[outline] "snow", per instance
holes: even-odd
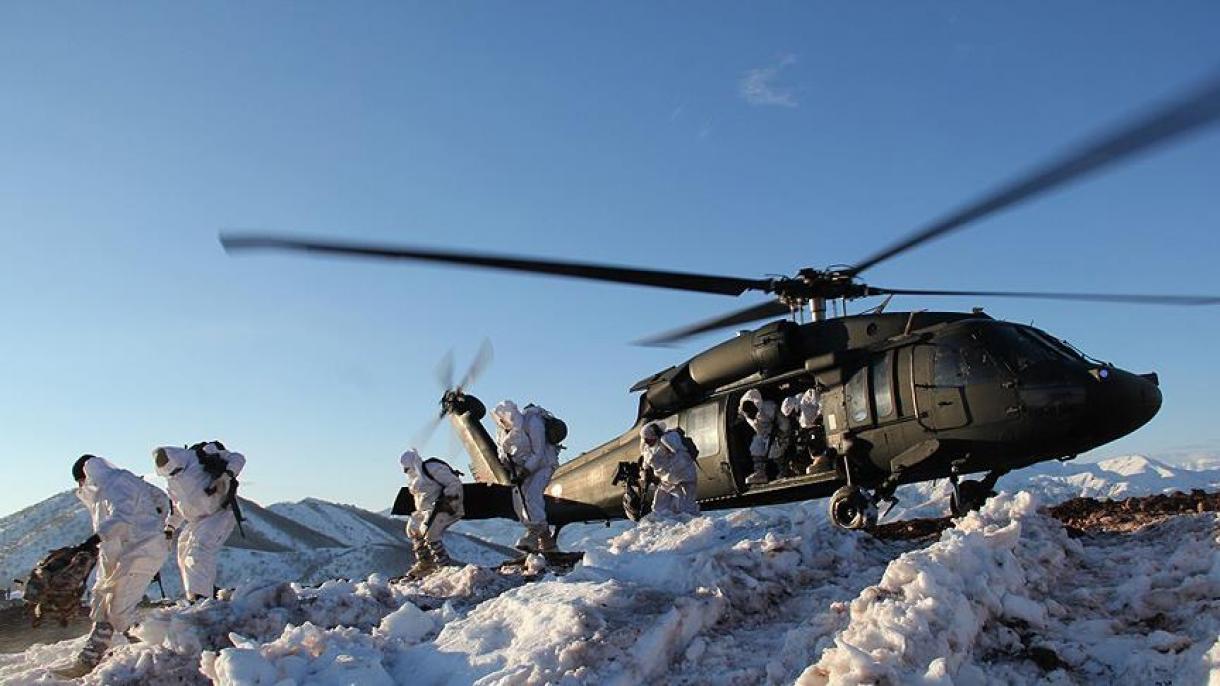
[[[386,579],[401,569],[378,571],[374,528],[361,546],[292,550],[231,550],[238,586],[222,600],[149,611],[135,633],[142,642],[119,646],[85,683],[354,684],[632,684],[662,679],[673,684],[1040,683],[1220,683],[1220,517],[1212,513],[1175,517],[1130,533],[1074,537],[1039,508],[1074,488],[1096,488],[1113,494],[1208,482],[1216,477],[1135,457],[1086,465],[1050,465],[1004,479],[1001,494],[932,541],[888,541],[827,526],[822,501],[714,513],[692,518],[568,526],[560,540],[566,548],[586,550],[581,564],[564,576],[536,564],[525,574],[490,569],[503,553],[466,536],[511,543],[520,530],[513,522],[463,522],[450,538],[475,564],[446,568],[422,580],[391,583]],[[46,671],[80,649],[78,639],[0,657],[0,683],[62,683]],[[365,529],[366,515],[335,504],[336,529],[319,523],[330,503],[308,501],[267,510],[301,517],[296,524],[331,540]]]

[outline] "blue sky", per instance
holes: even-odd
[[[216,243],[219,229],[244,228],[553,256],[752,276],[851,262],[1140,107],[1179,91],[1220,68],[1220,6],[1213,2],[1147,3],[746,3],[316,4],[265,3],[7,3],[0,7],[0,366],[0,447],[8,477],[0,481],[0,512],[11,511],[68,486],[71,460],[86,450],[147,472],[153,446],[219,438],[249,456],[245,493],[264,502],[317,496],[378,509],[389,505],[398,484],[397,454],[435,409],[435,362],[452,346],[462,361],[490,336],[497,361],[474,390],[492,401],[506,396],[540,402],[570,421],[573,448],[587,448],[629,425],[636,405],[629,384],[718,340],[707,337],[674,351],[631,347],[635,338],[744,305],[721,297],[491,273],[269,256],[228,258]],[[1220,293],[1216,262],[1220,221],[1220,129],[1055,193],[875,268],[869,282],[891,287],[1089,290]],[[953,309],[982,303],[994,316],[1037,324],[1126,369],[1160,372],[1166,405],[1152,424],[1099,454],[1215,449],[1217,310],[1004,301],[904,299],[895,306]],[[430,447],[443,454],[450,446],[441,432]]]

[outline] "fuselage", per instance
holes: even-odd
[[[1137,375],[1088,358],[1055,337],[1035,328],[998,321],[977,313],[922,313],[855,316],[806,324],[776,323],[721,344],[636,386],[645,392],[636,424],[620,436],[558,467],[548,491],[559,519],[570,521],[623,516],[620,489],[609,485],[619,463],[639,457],[638,427],[648,419],[683,428],[699,447],[697,496],[705,509],[825,497],[847,481],[844,473],[786,479],[761,487],[747,487],[749,430],[737,419],[737,400],[749,387],[777,400],[821,383],[824,424],[830,446],[842,450],[849,439],[863,448],[852,482],[867,488],[890,478],[906,483],[980,471],[1014,469],[1045,460],[1070,457],[1127,435],[1154,417],[1162,401],[1155,375]]]

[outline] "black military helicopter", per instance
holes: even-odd
[[[858,528],[874,524],[878,504],[890,500],[900,484],[945,478],[955,485],[950,504],[955,514],[981,505],[1001,474],[1042,461],[1070,458],[1134,431],[1156,415],[1162,401],[1156,373],[1134,374],[1087,356],[1045,330],[993,319],[982,312],[884,312],[892,296],[968,296],[1168,305],[1220,304],[1217,296],[906,289],[876,287],[860,281],[863,272],[911,249],[1068,182],[1195,131],[1220,119],[1220,79],[1215,80],[1082,146],[848,267],[801,270],[792,277],[757,279],[451,251],[250,234],[220,236],[226,250],[279,249],[322,254],[433,262],[735,296],[754,290],[770,294],[774,299],[647,340],[654,344],[670,343],[698,334],[811,310],[811,322],[775,321],[739,335],[639,381],[630,390],[642,393],[632,429],[558,467],[547,493],[549,519],[554,525],[625,517],[622,488],[611,484],[621,464],[637,460],[639,426],[652,419],[683,430],[699,447],[697,496],[703,509],[731,508],[830,497],[830,518],[841,527]],[[738,399],[751,388],[776,401],[816,385],[822,389],[822,422],[835,469],[748,486],[750,430],[738,418]],[[512,517],[511,481],[496,457],[495,443],[482,424],[485,404],[459,386],[446,392],[441,404],[469,453],[479,482],[466,487],[467,518]],[[885,302],[864,314],[826,318],[826,305],[875,296],[886,296]],[[959,481],[960,474],[987,472],[982,480]]]

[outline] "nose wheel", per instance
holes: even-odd
[[[860,488],[853,486],[843,486],[832,495],[829,504],[829,517],[834,524],[844,529],[861,529],[868,528],[876,524],[877,518],[877,509],[872,499]]]

